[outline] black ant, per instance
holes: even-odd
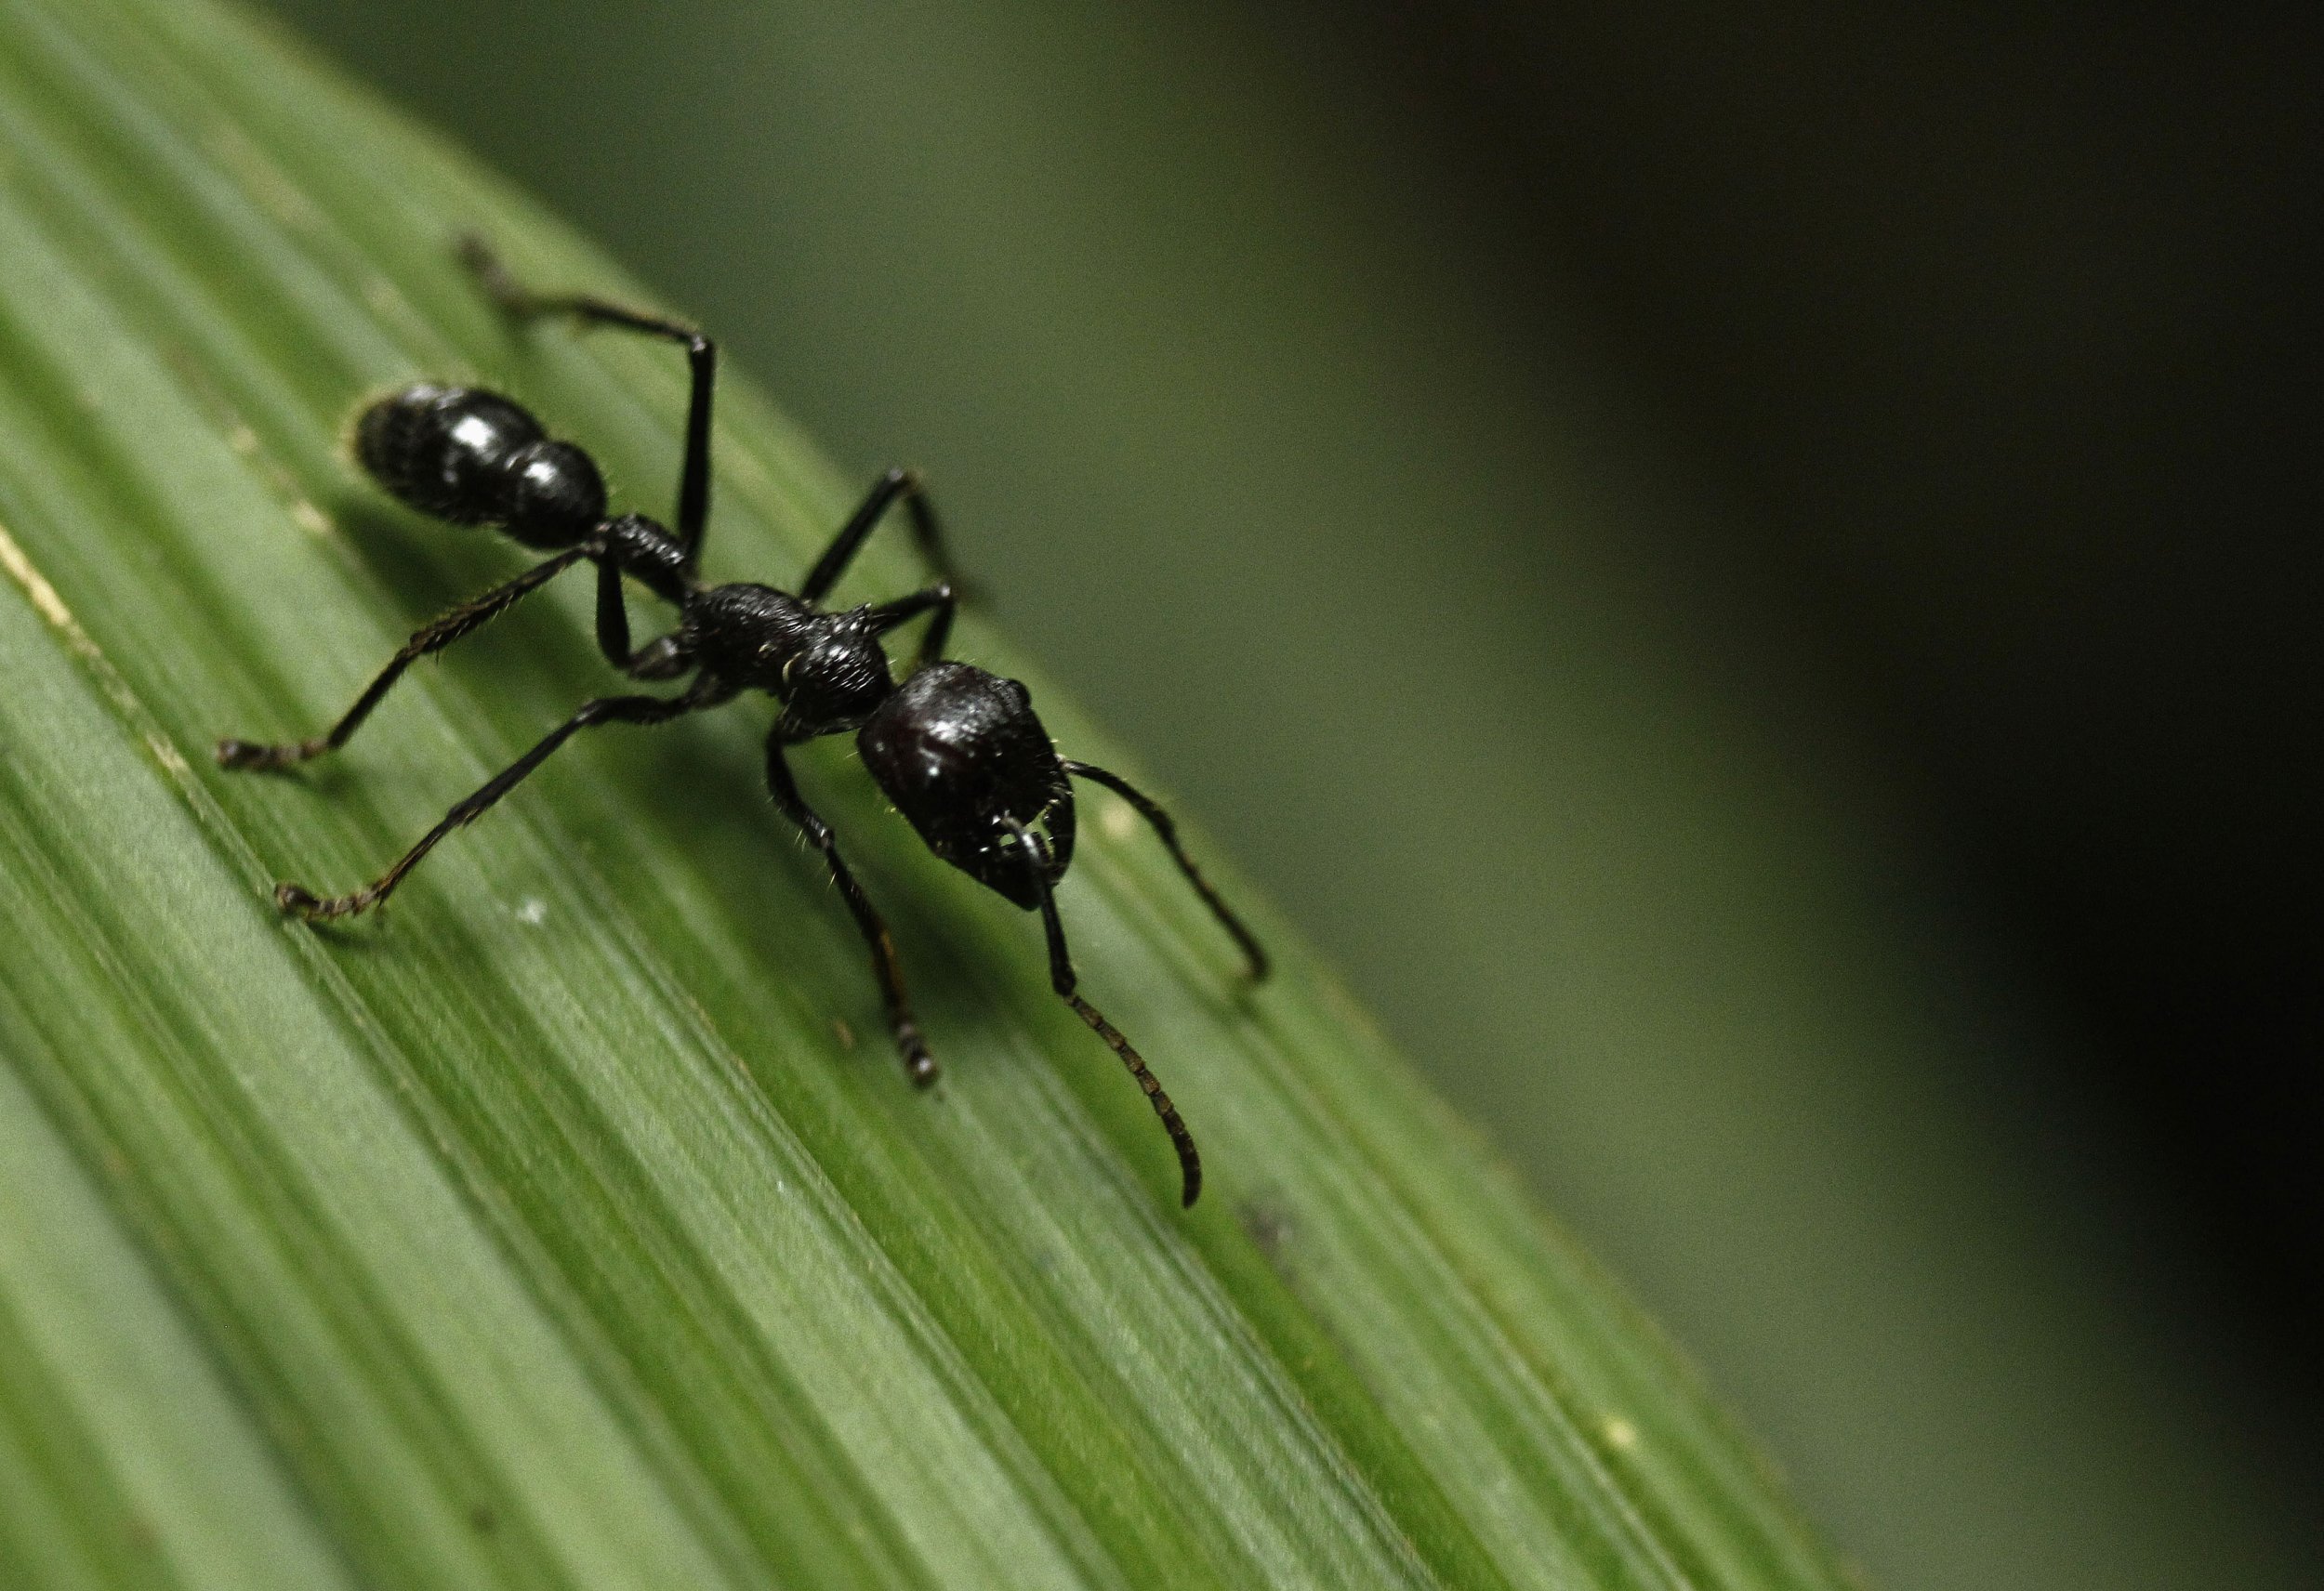
[[[215,755],[228,769],[280,769],[342,747],[411,664],[467,636],[579,561],[597,566],[596,641],[614,667],[639,681],[691,680],[676,696],[624,695],[594,699],[451,810],[376,880],[351,894],[321,898],[295,882],[277,886],[277,905],[311,921],[353,915],[381,902],[441,840],[489,809],[578,730],[606,724],[659,725],[759,689],[782,704],[766,743],[766,782],[776,803],[821,853],[869,949],[898,1049],[915,1084],[932,1083],[938,1071],[914,1018],[890,931],[841,858],[832,830],[800,796],[785,748],[817,737],[852,731],[870,774],[935,854],[1023,909],[1042,914],[1053,990],[1117,1056],[1142,1087],[1177,1150],[1186,1206],[1199,1194],[1202,1169],[1190,1132],[1137,1051],[1077,990],[1053,889],[1072,861],[1076,826],[1071,779],[1093,781],[1119,794],[1153,828],[1193,888],[1243,952],[1254,980],[1267,976],[1265,952],[1185,854],[1169,813],[1115,772],[1058,756],[1021,683],[942,656],[958,600],[933,510],[917,475],[901,469],[884,475],[817,560],[796,595],[758,584],[703,585],[696,574],[708,512],[715,345],[691,326],[583,295],[536,295],[521,286],[481,243],[467,240],[461,254],[491,296],[519,322],[554,316],[671,340],[687,349],[692,380],[675,531],[634,513],[609,517],[602,478],[580,446],[549,439],[535,416],[508,398],[480,388],[417,383],[372,402],[355,421],[355,457],[377,482],[409,506],[453,524],[490,526],[549,559],[418,630],[324,735],[278,745],[222,739]],[[865,540],[901,500],[937,584],[887,602],[832,611],[820,606]],[[623,579],[628,576],[679,610],[674,630],[632,651]],[[931,615],[913,671],[897,685],[881,638],[921,615]]]

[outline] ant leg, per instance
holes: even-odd
[[[595,612],[595,638],[602,654],[616,668],[627,673],[634,661],[621,572],[610,559],[599,563]]]
[[[342,747],[412,664],[419,658],[437,652],[479,628],[591,552],[586,546],[565,551],[481,597],[446,612],[410,638],[326,734],[298,742],[268,744],[223,738],[215,746],[216,761],[229,769],[279,769]]]
[[[837,583],[859,549],[892,505],[901,497],[910,515],[915,536],[924,558],[944,583],[957,588],[963,585],[951,567],[944,548],[936,515],[918,471],[897,467],[887,472],[831,542],[805,579],[799,596],[810,606],[818,603]]]
[[[1054,991],[1115,1053],[1142,1090],[1176,1150],[1182,1171],[1182,1204],[1189,1208],[1196,1202],[1202,1184],[1201,1162],[1192,1136],[1171,1100],[1137,1051],[1098,1010],[1076,994],[1077,976],[1073,966],[1052,890],[1046,850],[1041,841],[1017,820],[1004,815],[1000,821],[1010,833],[1037,889]]]
[[[509,315],[527,321],[548,315],[566,315],[582,323],[610,325],[676,342],[686,349],[690,367],[691,388],[674,534],[686,552],[689,570],[698,559],[709,509],[712,414],[717,353],[715,344],[694,328],[669,318],[632,309],[589,295],[543,295],[522,286],[482,239],[471,234],[459,240],[460,260],[477,275],[485,292]]]
[[[1270,959],[1250,930],[1230,908],[1196,867],[1180,843],[1174,822],[1166,810],[1113,771],[1072,759],[1061,759],[1067,774],[1101,783],[1124,798],[1149,822],[1169,851],[1181,872],[1214,916],[1243,951],[1253,981],[1264,980],[1270,970]]]
[[[840,856],[831,827],[804,801],[788,767],[778,730],[767,741],[766,773],[768,787],[780,808],[823,855],[832,875],[871,953],[874,971],[887,1007],[894,1038],[911,1081],[924,1086],[933,1083],[939,1072],[915,1019],[891,932]]]
[[[596,638],[601,652],[618,670],[641,682],[675,679],[695,666],[679,634],[667,634],[633,651],[621,572],[611,561],[598,563]]]
[[[444,818],[372,884],[349,895],[320,899],[300,885],[287,882],[278,885],[274,895],[279,908],[312,921],[356,914],[385,901],[410,870],[453,831],[473,822],[516,786],[575,732],[603,723],[659,724],[722,700],[729,692],[702,677],[688,691],[675,698],[642,696],[601,698],[588,703],[520,758],[449,810]]]
[[[658,659],[666,649],[663,642],[650,643],[647,648],[633,651],[622,574],[618,567],[609,559],[599,562],[595,613],[595,638],[602,654],[616,668],[638,678],[668,678],[671,675],[659,669],[640,667],[650,658]]]
[[[883,634],[932,609],[936,615],[925,632],[918,662],[920,667],[942,659],[957,605],[957,598],[950,584],[944,583],[870,609],[867,615],[876,634]]]

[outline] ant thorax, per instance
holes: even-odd
[[[704,590],[686,602],[682,617],[682,644],[700,667],[732,685],[766,691],[784,703],[783,735],[787,743],[855,729],[894,690],[889,660],[865,609],[824,612],[778,589],[757,584],[734,584]]]

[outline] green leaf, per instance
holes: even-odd
[[[584,737],[414,874],[390,912],[322,931],[277,916],[274,880],[350,887],[603,684],[579,576],[413,675],[344,756],[299,779],[224,774],[206,753],[220,733],[284,738],[328,721],[411,629],[520,566],[508,546],[396,511],[344,459],[337,434],[365,394],[426,374],[509,388],[605,462],[622,504],[658,512],[674,478],[683,365],[666,347],[505,326],[453,259],[456,234],[485,230],[528,280],[651,299],[530,204],[234,13],[187,0],[12,0],[0,9],[0,1583],[40,1585],[1828,1586],[1839,1573],[1664,1343],[1424,1091],[1284,922],[1253,907],[1280,969],[1257,990],[1151,837],[1112,796],[1096,796],[1063,904],[1089,996],[1141,1044],[1203,1142],[1210,1191],[1182,1215],[1169,1147],[1104,1048],[1050,994],[1036,926],[926,854],[834,742],[808,753],[806,775],[893,925],[946,1080],[916,1092],[887,1048],[863,950],[823,874],[762,796],[763,703],[660,729]],[[795,579],[856,493],[732,373],[721,389],[712,576]],[[1061,745],[1145,777],[972,613],[957,650],[1031,682]],[[922,577],[902,542],[868,552],[848,595],[904,591]],[[1250,895],[1196,832],[1192,842],[1238,903]]]

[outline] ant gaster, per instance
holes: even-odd
[[[540,296],[520,286],[479,242],[466,241],[462,256],[497,304],[521,322],[551,315],[671,340],[687,349],[692,383],[674,530],[636,513],[608,517],[606,491],[594,463],[578,445],[550,439],[535,416],[508,398],[478,388],[419,382],[376,401],[357,417],[353,445],[363,468],[406,506],[455,524],[493,527],[548,559],[416,632],[325,734],[278,745],[222,739],[216,756],[226,769],[280,769],[342,747],[413,662],[451,646],[578,562],[597,567],[596,641],[610,664],[635,680],[688,682],[677,695],[625,694],[594,699],[451,810],[372,884],[347,895],[321,898],[295,882],[277,887],[277,905],[310,920],[353,915],[381,902],[438,843],[495,804],[577,731],[604,724],[658,725],[759,690],[782,704],[766,743],[765,778],[776,804],[819,851],[867,945],[897,1046],[915,1083],[932,1083],[938,1070],[916,1021],[890,932],[793,778],[786,748],[822,736],[852,731],[865,769],[936,855],[1042,919],[1053,990],[1117,1056],[1146,1095],[1179,1154],[1185,1205],[1199,1194],[1201,1165],[1191,1134],[1134,1046],[1081,996],[1053,894],[1075,848],[1074,778],[1116,792],[1153,827],[1185,878],[1242,951],[1254,980],[1267,975],[1264,951],[1189,859],[1166,811],[1116,773],[1058,756],[1021,683],[942,656],[958,600],[934,513],[916,474],[891,470],[834,537],[795,594],[757,584],[703,585],[697,573],[709,506],[715,345],[687,325],[586,296]],[[888,602],[835,611],[821,606],[865,540],[900,501],[937,583]],[[631,648],[625,577],[678,609],[677,627],[640,648]],[[924,614],[930,616],[913,672],[895,684],[882,638]]]

